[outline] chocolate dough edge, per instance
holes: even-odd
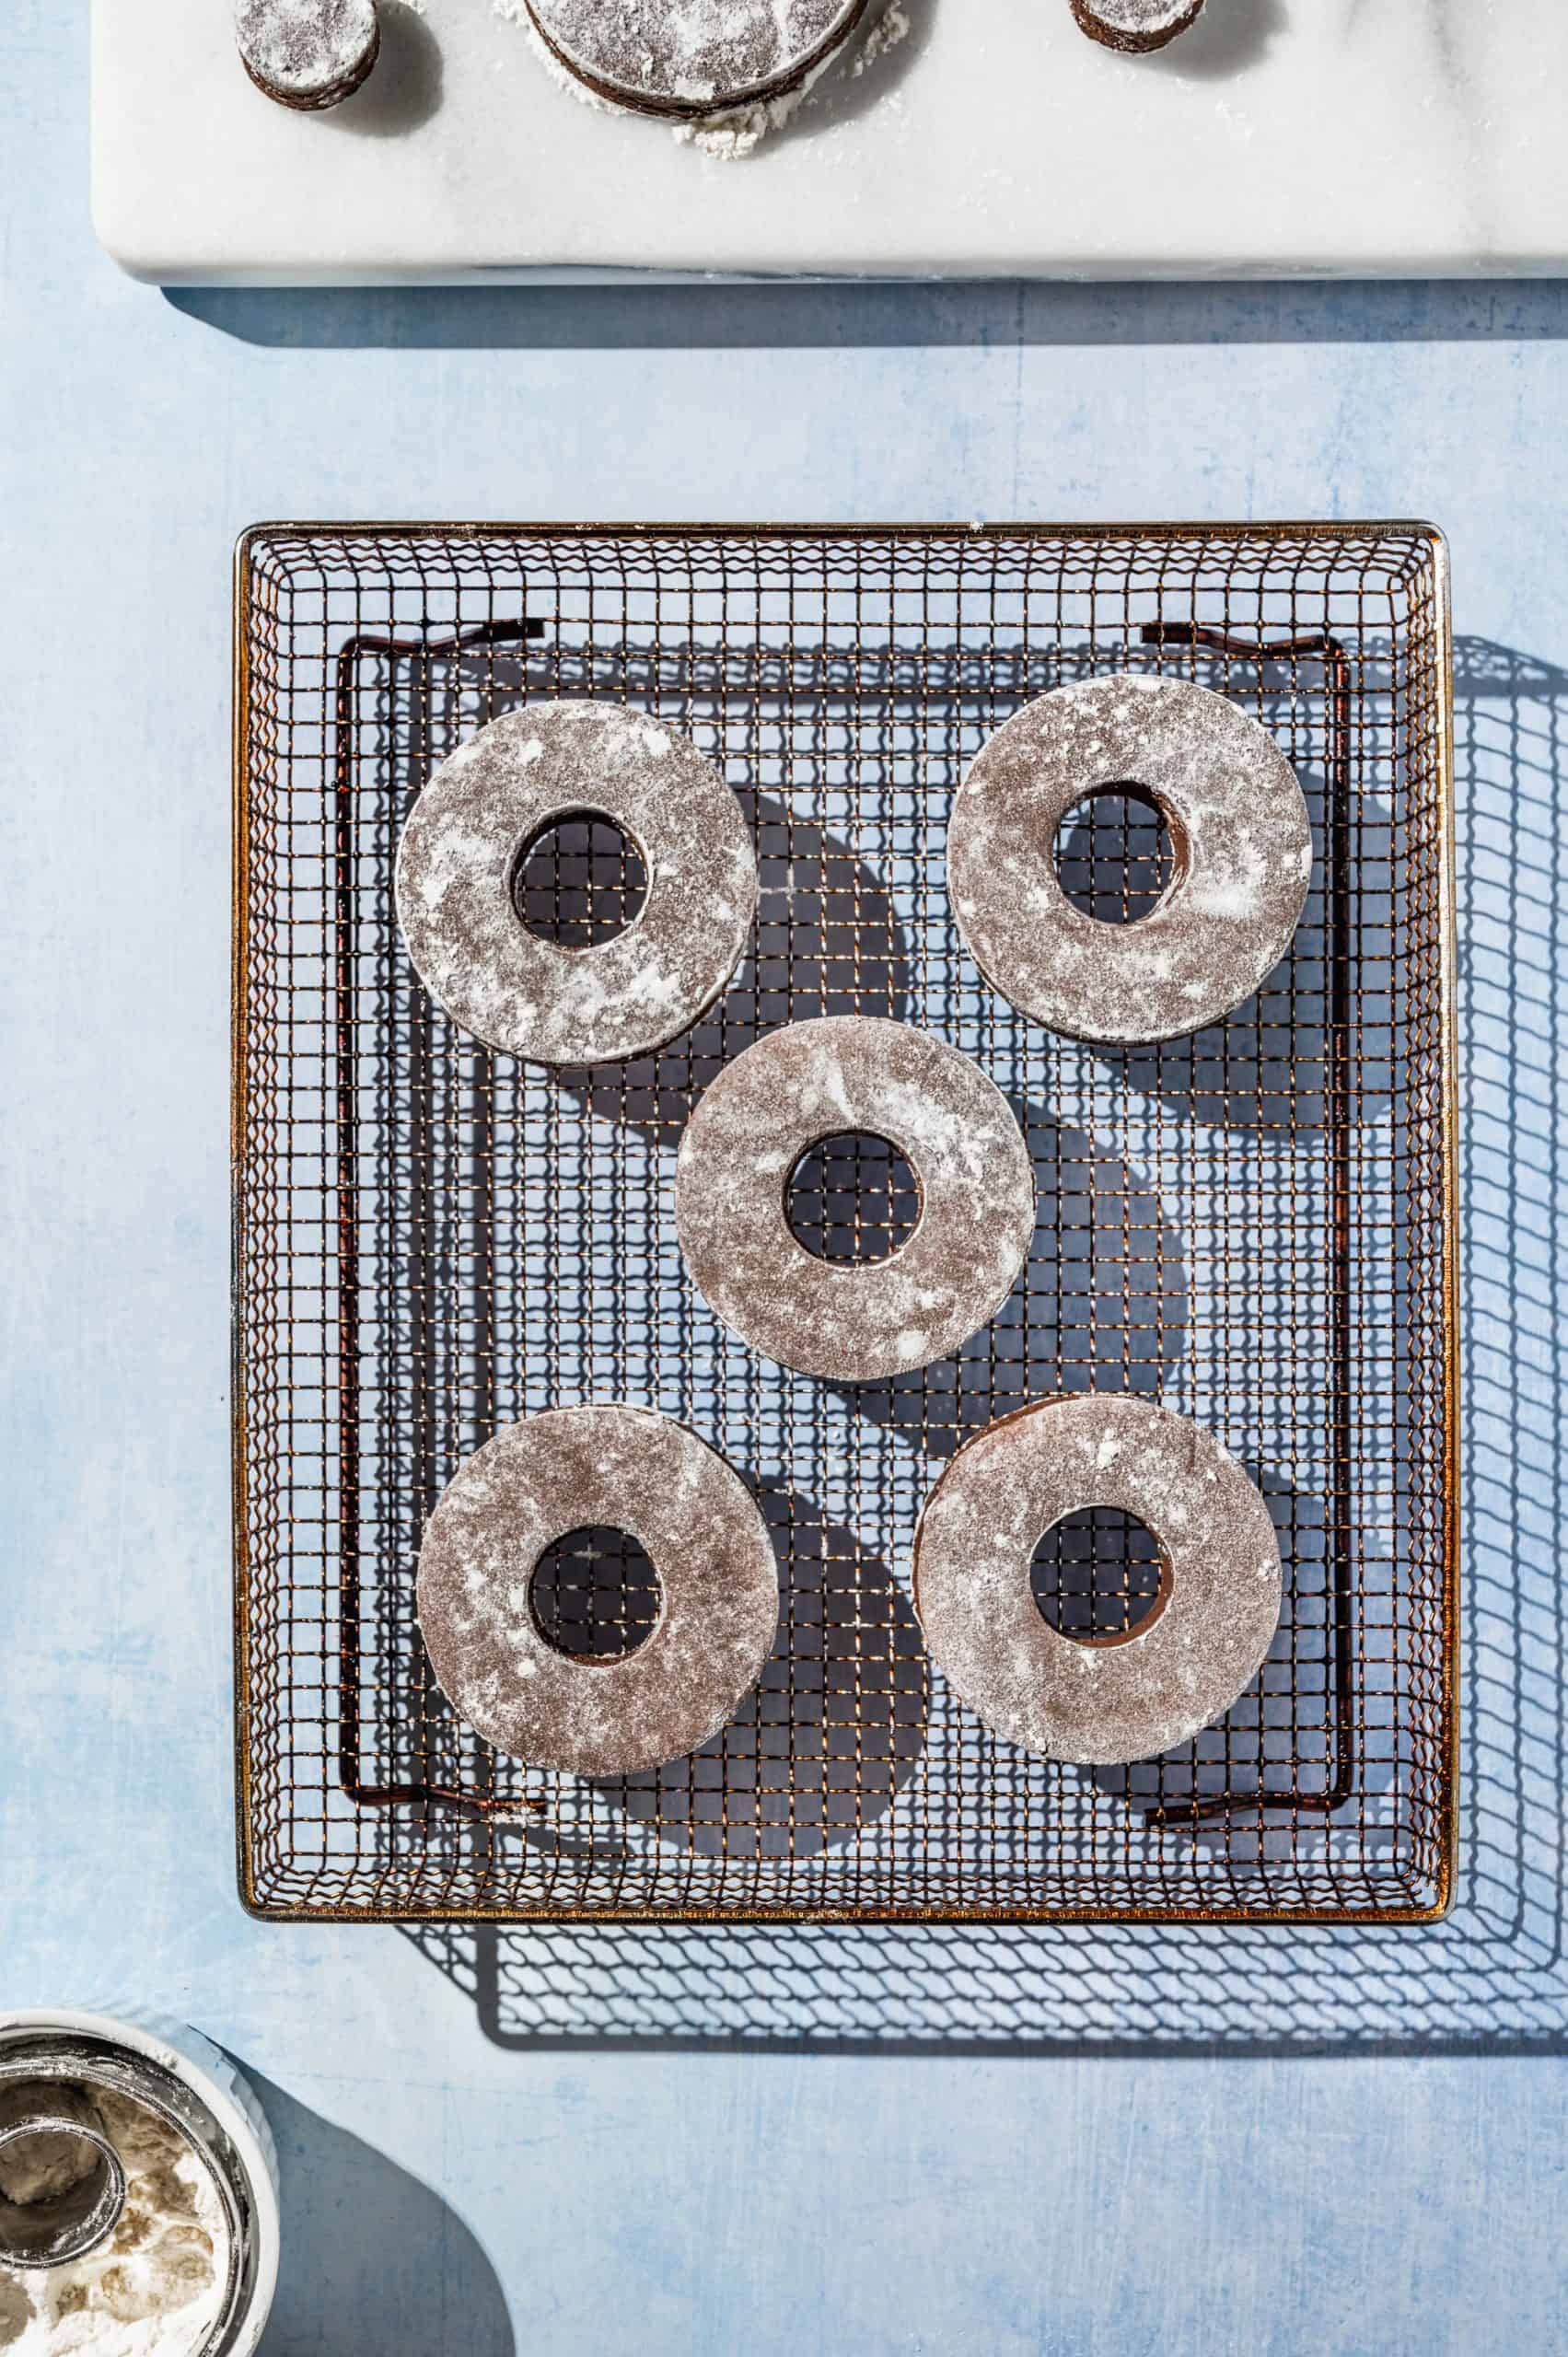
[[[786,75],[747,87],[705,102],[655,99],[644,94],[631,92],[589,72],[558,45],[540,18],[533,0],[526,0],[530,26],[562,70],[608,105],[661,121],[699,124],[719,120],[750,106],[776,100],[801,89],[819,66],[848,43],[865,20],[872,0],[860,0],[852,16]]]
[[[326,111],[343,102],[366,83],[378,60],[381,43],[381,28],[377,15],[370,42],[359,64],[342,78],[316,92],[289,92],[272,83],[253,65],[241,46],[238,52],[250,80],[266,98],[296,112]]]
[[[1167,25],[1144,33],[1112,25],[1098,15],[1088,0],[1072,0],[1073,14],[1081,30],[1099,45],[1122,54],[1142,55],[1157,52],[1191,29],[1204,10],[1205,0],[1193,0],[1182,14]]]

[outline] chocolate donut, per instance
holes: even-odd
[[[929,1497],[916,1531],[913,1599],[931,1655],[960,1697],[994,1732],[1033,1753],[1084,1765],[1121,1765],[1172,1749],[1225,1714],[1259,1672],[1276,1631],[1283,1596],[1278,1542],[1263,1496],[1214,1437],[1189,1420],[1129,1396],[1090,1393],[1033,1403],[987,1428],[958,1452]],[[1067,1515],[1095,1506],[1118,1509],[1144,1522],[1162,1550],[1161,1592],[1151,1613],[1125,1635],[1086,1643],[1063,1636],[1046,1620],[1031,1595],[1031,1562],[1040,1539]]]
[[[458,1025],[491,1047],[544,1065],[592,1065],[652,1053],[691,1027],[723,992],[745,949],[759,894],[755,853],[741,807],[715,768],[684,737],[652,717],[617,705],[563,701],[514,711],[482,728],[436,771],[416,801],[399,846],[395,884],[398,915],[411,958],[425,987]],[[555,822],[587,814],[605,817],[636,845],[647,876],[646,898],[635,919],[612,939],[571,949],[528,932],[514,908],[513,883],[531,844]]]
[[[1145,1043],[1182,1036],[1221,1018],[1250,996],[1289,947],[1304,906],[1312,869],[1312,830],[1295,773],[1267,731],[1226,698],[1185,681],[1118,674],[1053,691],[1018,711],[981,749],[955,799],[947,847],[949,888],[960,933],[987,981],[1018,1009],[1064,1036],[1112,1044]],[[1122,925],[1091,918],[1066,898],[1054,864],[1057,830],[1069,809],[1098,790],[1140,789],[1157,807],[1171,835],[1176,870],[1167,893],[1149,914]]]
[[[598,97],[636,110],[690,121],[768,99],[796,87],[846,40],[865,13],[868,0],[527,0],[530,18],[542,41],[563,66]]]
[[[237,0],[234,30],[242,63],[254,84],[276,102],[299,110],[321,110],[339,104],[363,84],[377,62],[380,35],[375,0]]]
[[[759,1039],[716,1076],[689,1120],[678,1155],[675,1204],[680,1244],[697,1287],[720,1318],[751,1346],[788,1367],[831,1380],[865,1383],[916,1369],[956,1349],[1000,1308],[1026,1260],[1034,1227],[1033,1169],[1016,1121],[1001,1092],[969,1057],[933,1035],[885,1018],[832,1016],[791,1026]],[[807,1251],[790,1228],[785,1199],[801,1158],[828,1137],[859,1132],[879,1137],[905,1156],[919,1186],[920,1213],[912,1234],[899,1249],[878,1262],[830,1263]]]
[[[1191,27],[1202,15],[1206,0],[1072,0],[1074,15],[1082,30],[1104,46],[1126,53],[1145,53],[1164,47]]]
[[[418,1619],[436,1678],[457,1713],[491,1744],[536,1766],[598,1778],[642,1772],[698,1748],[726,1724],[759,1676],[774,1642],[778,1613],[777,1563],[764,1519],[745,1484],[716,1451],[686,1429],[648,1410],[605,1405],[553,1410],[505,1428],[465,1462],[442,1496],[424,1531],[417,1579]],[[655,1566],[662,1590],[659,1620],[644,1644],[618,1659],[579,1658],[562,1653],[542,1635],[531,1604],[531,1580],[547,1548],[570,1531],[612,1526],[637,1538]]]

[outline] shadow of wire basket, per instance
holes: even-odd
[[[244,536],[238,560],[234,1105],[238,1763],[241,1895],[270,1917],[671,1919],[1431,1919],[1448,1903],[1455,1798],[1455,1386],[1451,669],[1445,546],[1428,526],[976,528],[261,527]],[[1228,1717],[1179,1752],[1117,1772],[1052,1766],[993,1739],[927,1665],[909,1602],[910,1539],[928,1487],[965,1436],[1031,1397],[1095,1386],[1152,1394],[1216,1430],[1270,1498],[1286,1570],[1286,1608],[1270,1661]],[[1100,1051],[1054,1039],[990,993],[959,946],[944,888],[944,830],[965,762],[1026,697],[1116,668],[1193,678],[1237,699],[1276,735],[1304,780],[1318,852],[1313,894],[1290,957],[1225,1025],[1146,1051]],[[721,1738],[655,1776],[591,1784],[496,1756],[456,1719],[433,1682],[413,1613],[423,1524],[459,1462],[505,1421],[587,1398],[654,1405],[711,1439],[753,1483],[775,1532],[784,1602],[779,1641],[758,1691]],[[755,823],[763,887],[755,949],[710,1017],[658,1057],[587,1073],[530,1069],[459,1036],[417,985],[397,935],[390,877],[401,819],[433,765],[496,713],[559,695],[622,698],[686,729],[723,767]],[[1026,1272],[998,1318],[952,1360],[887,1385],[839,1389],[786,1374],[726,1335],[691,1289],[676,1243],[668,1185],[683,1119],[724,1062],[783,1022],[845,1010],[900,1016],[952,1039],[1008,1091],[1033,1153],[1040,1214]],[[1036,1594],[1069,1634],[1114,1634],[1150,1588],[1144,1533],[1104,1519],[1041,1546]],[[637,892],[624,849],[585,822],[536,847],[517,885],[521,916],[571,941],[623,923]],[[1056,847],[1064,883],[1108,919],[1146,907],[1168,848],[1135,796],[1089,802]],[[557,1563],[551,1604],[569,1650],[613,1651],[646,1608],[646,1572],[601,1533]],[[908,1224],[894,1170],[819,1155],[795,1214],[820,1250],[889,1248]]]

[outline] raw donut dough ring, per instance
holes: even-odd
[[[914,1601],[931,1655],[960,1697],[993,1731],[1030,1752],[1082,1765],[1122,1765],[1184,1744],[1231,1708],[1261,1668],[1280,1620],[1283,1582],[1278,1539],[1263,1496],[1215,1438],[1195,1423],[1142,1399],[1090,1393],[1034,1403],[994,1423],[958,1450],[929,1497],[915,1532]],[[1119,1509],[1145,1522],[1162,1550],[1162,1591],[1151,1614],[1122,1637],[1083,1643],[1063,1636],[1046,1620],[1031,1596],[1030,1564],[1040,1538],[1069,1514],[1095,1506]]]
[[[485,726],[437,769],[418,797],[404,829],[396,863],[396,907],[409,953],[424,986],[457,1024],[492,1048],[545,1065],[592,1065],[652,1053],[691,1027],[725,990],[745,949],[759,897],[755,853],[742,808],[716,769],[685,738],[656,720],[616,705],[564,701],[523,708]],[[647,877],[646,898],[636,918],[618,935],[585,949],[571,949],[529,933],[511,900],[514,877],[530,844],[555,821],[588,814],[608,817],[638,848]]]
[[[1194,25],[1204,9],[1205,0],[1072,0],[1073,13],[1081,29],[1101,45],[1124,53],[1147,53],[1163,48]]]
[[[1000,1309],[1026,1260],[1035,1222],[1033,1171],[1016,1120],[1001,1092],[970,1059],[935,1036],[882,1017],[829,1016],[792,1025],[757,1041],[718,1074],[701,1099],[683,1134],[676,1170],[676,1213],[680,1243],[698,1289],[721,1319],[752,1347],[788,1367],[830,1380],[868,1383],[914,1370],[955,1350]],[[877,1262],[830,1263],[807,1251],[790,1228],[785,1206],[790,1181],[802,1158],[827,1137],[864,1131],[896,1147],[912,1167],[922,1202],[914,1231],[899,1249]]]
[[[237,46],[249,76],[268,98],[299,111],[323,110],[340,103],[361,87],[374,67],[379,52],[380,29],[375,0],[238,0],[234,17]]]
[[[955,799],[948,838],[948,881],[959,930],[982,975],[1014,1006],[1064,1036],[1124,1046],[1180,1037],[1222,1018],[1250,996],[1290,946],[1304,907],[1312,868],[1311,825],[1296,774],[1268,732],[1227,699],[1186,681],[1116,674],[1053,691],[1019,710],[981,749]],[[1091,918],[1066,897],[1055,869],[1054,842],[1063,818],[1094,791],[1137,785],[1156,803],[1172,836],[1177,871],[1166,894],[1150,914],[1123,924]]]
[[[641,111],[689,122],[772,98],[798,87],[849,37],[865,14],[870,0],[527,0],[530,19],[542,42],[561,65],[601,99]]]
[[[598,1778],[639,1773],[701,1747],[728,1722],[761,1672],[776,1635],[779,1598],[776,1556],[762,1515],[746,1485],[715,1449],[656,1412],[615,1404],[551,1410],[505,1429],[466,1461],[443,1494],[424,1533],[417,1580],[418,1619],[437,1680],[458,1713],[496,1748],[540,1767]],[[531,1579],[546,1549],[571,1531],[597,1526],[622,1528],[641,1543],[659,1575],[662,1605],[655,1630],[636,1650],[617,1659],[576,1658],[561,1653],[541,1635],[530,1604]]]

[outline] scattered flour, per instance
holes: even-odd
[[[844,64],[845,52],[834,51],[807,74],[798,87],[772,99],[668,126],[677,144],[725,161],[742,160],[795,118],[825,76]],[[525,0],[492,0],[494,16],[523,29],[530,48],[554,83],[591,110],[624,116],[638,111],[614,104],[591,89],[560,62],[536,30]],[[883,7],[873,9],[868,27],[850,40],[848,73],[856,78],[907,38],[912,27],[903,0],[886,0]]]
[[[774,98],[700,120],[675,124],[671,129],[677,143],[726,161],[738,160],[753,153],[764,139],[783,129],[799,110],[821,79],[842,61],[836,52],[813,68],[797,87]]]
[[[634,110],[615,106],[594,91],[562,64],[540,35],[530,17],[525,0],[493,0],[494,13],[504,21],[522,29],[528,46],[553,83],[589,110],[610,114],[628,114]]]
[[[881,14],[875,17],[862,40],[850,69],[853,77],[858,77],[881,56],[900,44],[908,36],[911,29],[909,17],[900,0],[889,0]]]
[[[197,2357],[222,2311],[228,2272],[228,2228],[219,2194],[206,2169],[179,2131],[144,2104],[95,2089],[96,2105],[124,2166],[127,2197],[120,2220],[107,2242],[74,2264],[29,2271],[0,2267],[0,2353],[11,2357]]]

